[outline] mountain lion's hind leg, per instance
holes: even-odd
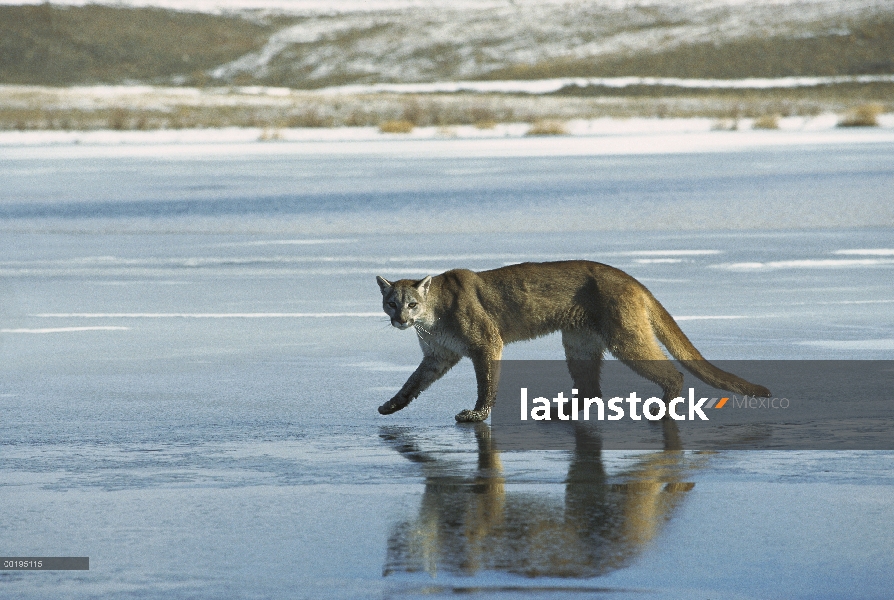
[[[378,408],[379,413],[385,415],[399,411],[405,407],[421,393],[459,362],[461,355],[453,353],[442,352],[437,355],[426,355],[420,364],[401,389],[393,398]]]
[[[568,369],[579,398],[602,398],[600,381],[601,370],[605,346],[601,336],[595,331],[584,329],[562,330],[562,340]],[[558,419],[558,407],[553,407],[552,419]]]
[[[643,331],[625,331],[615,343],[610,346],[610,351],[620,360],[638,374],[660,386],[663,394],[662,399],[666,405],[681,394],[684,378],[663,352],[651,330]]]

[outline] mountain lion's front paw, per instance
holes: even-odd
[[[484,411],[468,410],[468,409],[462,411],[455,416],[456,422],[480,422],[485,420],[489,416],[489,411]]]
[[[408,404],[397,398],[393,398],[379,407],[378,408],[378,412],[383,415],[391,414],[400,410]]]

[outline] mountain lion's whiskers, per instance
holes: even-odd
[[[422,325],[417,323],[413,326],[420,341],[427,346],[431,347],[423,335],[424,334],[430,337],[435,337],[432,333]]]

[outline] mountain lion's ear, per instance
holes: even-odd
[[[432,276],[427,276],[414,287],[419,291],[423,298],[425,298],[429,290],[432,280]]]
[[[393,284],[387,280],[377,275],[376,279],[379,286],[382,294],[385,295],[390,291],[393,286]]]

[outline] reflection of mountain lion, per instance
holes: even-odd
[[[456,466],[419,450],[409,434],[384,430],[382,436],[408,459],[418,463],[425,477],[425,489],[417,518],[395,526],[389,539],[385,573],[425,571],[433,575],[439,570],[459,574],[473,574],[481,570],[494,570],[530,576],[594,577],[623,567],[653,540],[693,484],[680,481],[685,472],[684,453],[676,451],[639,455],[631,468],[619,476],[609,478],[602,464],[599,442],[579,426],[575,431],[575,446],[565,484],[564,500],[552,493],[507,489],[499,456],[486,423],[474,426],[478,445],[478,468],[473,478],[458,474]]]
[[[705,360],[662,306],[643,285],[623,271],[586,260],[546,263],[525,263],[482,272],[454,270],[418,281],[402,280],[393,283],[377,277],[383,297],[383,309],[398,329],[416,328],[424,355],[421,364],[393,398],[378,408],[385,415],[401,410],[465,356],[471,357],[476,373],[478,396],[475,408],[456,414],[457,421],[482,421],[488,417],[496,396],[499,362],[504,344],[539,337],[561,329],[566,360],[596,363],[588,393],[601,398],[598,382],[599,363],[606,349],[645,378],[661,386],[665,403],[680,395],[684,379],[661,350],[656,337],[685,368],[711,386],[749,396],[770,396],[769,390],[722,371]]]

